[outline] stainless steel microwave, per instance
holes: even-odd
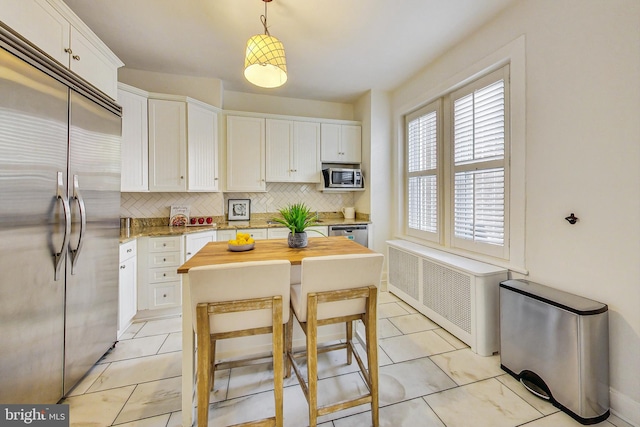
[[[364,185],[364,180],[361,169],[337,168],[327,168],[323,170],[324,184],[326,188],[362,188]]]

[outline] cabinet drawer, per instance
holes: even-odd
[[[180,266],[181,262],[180,252],[169,252],[165,253],[149,253],[149,268],[153,269],[156,268],[161,267]]]
[[[172,307],[181,305],[181,281],[173,282],[159,284],[154,284],[150,285],[150,308],[154,309]]]
[[[180,280],[180,276],[179,276],[175,267],[170,267],[166,268],[155,268],[149,270],[149,282],[153,283],[176,281]]]
[[[125,243],[120,244],[119,251],[119,257],[120,263],[132,257],[136,256],[137,249],[136,240],[132,240],[132,241]]]
[[[171,237],[165,237],[151,238],[149,241],[149,252],[161,252],[180,251],[180,236],[175,236]]]
[[[289,235],[290,231],[288,228],[269,228],[268,231],[268,239],[275,239],[288,238],[288,233]]]

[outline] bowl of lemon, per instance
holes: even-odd
[[[236,238],[228,241],[228,248],[230,251],[239,252],[248,251],[253,249],[255,245],[254,239],[247,233],[241,233],[239,231],[236,235]]]

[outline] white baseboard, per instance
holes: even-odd
[[[640,427],[640,402],[638,402],[610,387],[610,400],[611,412],[612,414],[635,427]]]

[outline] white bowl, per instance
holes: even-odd
[[[240,245],[236,245],[228,244],[228,248],[230,251],[239,252],[248,251],[254,249],[255,243],[251,243],[251,244]]]

